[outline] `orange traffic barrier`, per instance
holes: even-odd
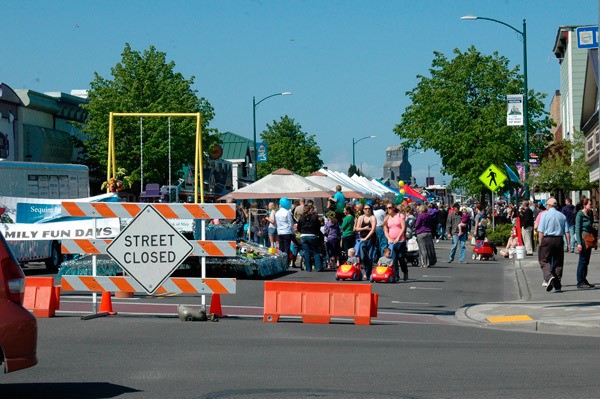
[[[114,315],[118,313],[114,311],[113,310],[111,298],[111,293],[107,291],[103,291],[102,294],[100,306],[99,313],[107,313],[110,315]]]
[[[60,287],[54,285],[54,277],[26,277],[25,282],[25,288],[23,306],[27,309],[33,312],[36,317],[44,318],[53,317],[55,314],[55,310],[59,308],[60,304]]]
[[[223,315],[221,303],[220,294],[213,294],[212,293],[210,306],[209,313],[214,314],[215,314],[219,317],[223,317]]]
[[[356,325],[369,325],[372,317],[377,317],[378,295],[371,292],[371,284],[314,283],[290,282],[280,282],[266,281],[264,287],[264,307],[263,322],[277,322],[280,316],[300,316],[305,323],[329,324],[331,317],[353,318]]]

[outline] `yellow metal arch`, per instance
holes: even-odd
[[[194,167],[195,171],[194,184],[194,202],[198,204],[198,182],[203,181],[202,152],[201,125],[201,113],[119,113],[109,112],[109,119],[108,155],[107,164],[107,183],[111,177],[115,177],[117,169],[116,164],[115,145],[114,122],[114,117],[196,117],[196,139],[195,162]],[[200,187],[200,202],[204,204],[204,190],[203,183]]]

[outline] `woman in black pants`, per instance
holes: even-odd
[[[341,238],[341,242],[343,254],[342,255],[343,259],[340,259],[340,263],[344,263],[346,260],[348,255],[348,251],[350,248],[354,248],[356,236],[354,230],[354,211],[352,205],[347,205],[344,209],[344,217],[341,226],[342,237]]]

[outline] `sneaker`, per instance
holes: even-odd
[[[451,259],[446,262],[450,264],[453,263],[453,260]]]
[[[439,243],[440,239],[436,239],[436,243]]]
[[[547,287],[548,286],[548,282],[546,282],[545,279],[542,283],[542,287]]]
[[[551,276],[547,283],[546,290],[548,292],[552,291],[552,290],[554,287],[554,283],[555,277]]]
[[[578,287],[576,288],[583,289],[590,289],[595,288],[595,285],[587,282],[584,283],[576,286]]]
[[[589,289],[592,287],[587,286],[589,285],[583,284],[579,284],[581,285],[577,285],[577,289]]]
[[[562,286],[561,282],[559,278],[556,278],[553,283],[553,284],[555,291],[561,291],[562,287]]]

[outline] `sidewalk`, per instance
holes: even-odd
[[[477,304],[463,307],[456,312],[456,318],[462,322],[473,323],[489,328],[536,332],[600,337],[600,271],[597,267],[600,257],[600,252],[593,250],[587,279],[598,287],[592,289],[581,290],[576,288],[576,272],[579,255],[575,253],[565,253],[565,260],[562,283],[562,293],[549,292],[541,285],[543,281],[542,274],[537,258],[537,253],[522,260],[511,260],[500,257],[495,258],[507,270],[505,284],[515,284],[518,300],[506,302]]]

